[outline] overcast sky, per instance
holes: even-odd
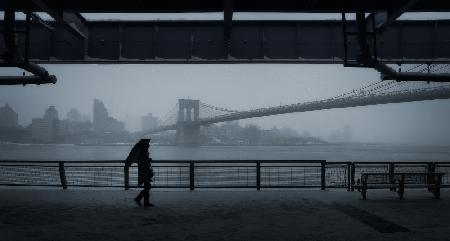
[[[345,68],[340,65],[255,64],[209,65],[147,65],[43,65],[50,72],[58,77],[57,85],[27,86],[0,86],[0,106],[8,102],[19,114],[20,125],[29,125],[31,118],[40,117],[49,105],[55,105],[60,114],[60,118],[64,118],[69,109],[74,107],[84,114],[92,115],[93,98],[97,98],[103,101],[113,117],[126,122],[126,129],[133,131],[141,128],[140,117],[148,113],[152,113],[161,118],[176,105],[178,98],[192,98],[216,106],[241,110],[293,103],[329,97],[379,80],[379,75],[375,70],[358,68]],[[294,128],[300,132],[306,131],[313,135],[327,138],[331,132],[341,129],[346,126],[352,127],[353,139],[357,141],[376,142],[386,142],[446,145],[450,144],[450,100],[420,102],[384,105],[288,114],[241,121],[241,124],[252,122],[269,129],[273,126]],[[102,15],[97,14],[83,15],[89,19],[120,19],[132,17],[136,19],[213,19],[222,17],[220,13],[210,14],[181,14],[174,16],[151,14],[120,15],[116,14]],[[326,14],[268,14],[263,15],[249,14],[236,14],[234,19],[259,19],[262,15],[266,19],[314,19],[321,18],[338,19],[340,15]],[[402,19],[449,19],[449,13],[422,13],[403,16]],[[0,68],[0,75],[22,75],[20,69]]]

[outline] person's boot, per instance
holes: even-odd
[[[140,206],[141,206],[140,200],[137,196],[135,199],[134,197],[134,201]]]

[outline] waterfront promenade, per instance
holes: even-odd
[[[126,190],[47,189],[2,187],[0,191],[0,225],[1,241],[18,240],[198,240],[309,240],[313,241],[324,240],[450,240],[450,190],[442,189],[442,200],[433,199],[431,194],[424,189],[406,190],[406,200],[399,200],[396,194],[386,190],[369,192],[367,201],[361,201],[359,192],[349,192],[341,190],[265,190],[261,191],[249,190],[222,190],[172,191],[158,190],[153,192],[151,198],[156,207],[148,208],[138,207],[132,200],[138,190]]]

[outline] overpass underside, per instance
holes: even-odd
[[[36,24],[30,26],[29,41],[26,32],[26,25],[24,21],[16,21],[17,43],[29,42],[28,49],[25,44],[16,45],[20,54],[29,58],[31,62],[50,64],[115,64],[198,63],[310,63],[331,64],[356,63],[360,51],[356,35],[344,36],[342,22],[337,20],[262,21],[250,20],[248,21],[232,21],[232,33],[229,39],[225,36],[223,21],[86,21],[83,26],[84,35],[75,34],[59,23],[54,23],[54,31],[50,31],[43,26]],[[378,37],[376,48],[379,60],[384,63],[400,64],[405,63],[448,63],[450,59],[450,21],[444,20],[424,21],[397,21]],[[3,33],[0,33],[0,52],[4,52],[6,48]],[[348,21],[348,29],[354,29],[357,24],[353,21]],[[4,22],[0,22],[0,29],[4,29]],[[8,62],[0,62],[2,66],[7,66]],[[344,46],[344,38],[348,44]]]
[[[383,80],[421,81],[425,75],[420,73],[402,74],[385,64],[422,63],[427,64],[448,63],[450,59],[450,22],[444,20],[396,21],[405,12],[450,12],[450,3],[446,1],[402,0],[318,0],[312,1],[272,0],[155,0],[151,1],[133,0],[126,1],[116,0],[68,1],[48,0],[5,0],[0,2],[0,11],[4,11],[4,17],[0,24],[1,31],[0,42],[0,67],[18,67],[30,72],[34,76],[0,76],[0,85],[56,83],[57,79],[37,64],[42,63],[50,64],[65,63],[87,64],[166,63],[306,63],[343,64],[347,66],[373,68],[380,72]],[[223,14],[223,19],[212,21],[187,21],[183,20],[163,21],[87,21],[82,13],[137,13],[195,13],[214,12]],[[307,20],[289,21],[257,20],[245,21],[233,19],[233,14],[242,12],[315,13],[341,13],[341,20]],[[428,81],[443,82],[450,81],[450,74],[426,74]],[[53,20],[43,19],[37,12],[46,12]],[[27,16],[21,21],[15,18],[19,11]],[[352,19],[347,20],[347,14],[351,15]]]

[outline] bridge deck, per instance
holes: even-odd
[[[208,118],[202,118],[195,121],[192,121],[181,123],[182,125],[187,126],[206,125],[228,121],[275,115],[281,114],[312,111],[329,109],[354,107],[394,103],[399,103],[441,99],[450,99],[450,88],[447,86],[443,87],[431,88],[418,91],[409,91],[407,90],[380,94],[376,95],[354,96],[349,97],[316,101],[287,105],[271,107],[225,114]],[[180,126],[176,123],[163,126],[153,130],[142,132],[145,133],[153,133],[170,130],[175,130]]]

